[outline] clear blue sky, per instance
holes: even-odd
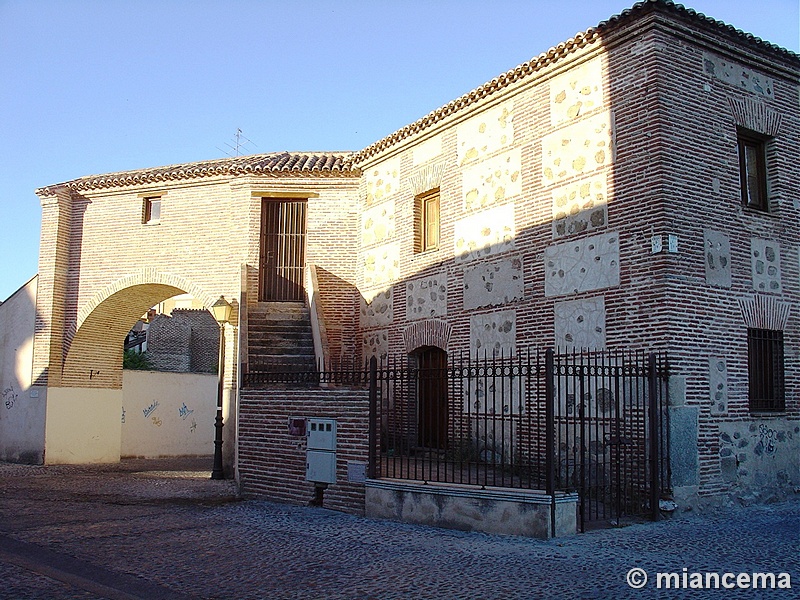
[[[41,210],[34,189],[86,175],[216,158],[239,127],[254,144],[248,152],[359,150],[490,79],[630,6],[634,0],[401,0],[219,0],[0,0],[0,301],[36,274]],[[685,5],[800,53],[798,0],[695,0]]]

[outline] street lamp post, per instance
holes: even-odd
[[[225,353],[225,325],[229,322],[232,308],[231,304],[221,295],[211,308],[214,317],[220,327],[219,354],[217,408],[215,423],[214,460],[211,479],[216,480],[224,479],[224,474],[222,454],[223,437],[222,435],[224,423],[222,414],[223,402]]]

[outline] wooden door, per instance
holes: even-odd
[[[448,396],[447,355],[445,351],[435,347],[425,347],[416,352],[418,371],[418,442],[420,446],[430,448],[446,448],[448,435]]]

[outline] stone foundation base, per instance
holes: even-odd
[[[557,493],[554,500],[543,491],[505,488],[482,489],[476,486],[420,482],[391,479],[366,481],[366,517],[382,518],[461,530],[542,538],[559,537],[577,533],[577,494]]]

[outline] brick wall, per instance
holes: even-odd
[[[347,465],[349,460],[366,464],[368,456],[368,392],[364,390],[330,389],[243,389],[240,396],[238,474],[242,493],[249,497],[262,497],[288,503],[305,504],[314,497],[314,484],[305,481],[306,438],[289,435],[288,418],[319,417],[337,419],[337,483],[331,484],[324,494],[324,506],[355,514],[364,514],[364,483],[348,483]]]
[[[170,315],[160,314],[153,319],[147,333],[148,348],[147,353],[154,370],[181,372],[216,373],[219,359],[219,326],[209,311],[200,309],[174,309]]]
[[[790,183],[800,181],[800,112],[797,105],[799,62],[727,36],[695,20],[656,9],[567,55],[521,84],[513,85],[362,162],[362,209],[382,230],[362,236],[357,281],[363,297],[377,300],[362,313],[358,335],[363,357],[404,354],[412,350],[406,343],[421,322],[446,321],[452,329],[444,348],[453,356],[462,351],[512,351],[515,346],[567,346],[668,350],[674,375],[675,409],[695,411],[698,430],[674,430],[675,437],[696,436],[691,443],[697,466],[687,465],[688,478],[703,497],[782,485],[784,494],[800,477],[795,441],[800,405],[800,313],[793,307],[785,329],[787,411],[774,416],[752,415],[748,407],[746,324],[740,304],[758,296],[783,305],[800,306],[800,205]],[[771,214],[742,209],[736,148],[736,124],[771,134],[780,122],[769,152]],[[413,200],[418,187],[441,189],[441,241],[438,251],[414,253]],[[781,291],[758,291],[751,266],[754,239],[780,247]],[[724,234],[730,242],[731,285],[720,288],[706,273],[708,230]],[[770,81],[768,95],[709,73],[708,55],[717,56],[735,72]],[[753,464],[760,436],[779,435],[787,442],[776,446],[773,463]],[[727,382],[710,373],[710,363],[719,357],[727,362]],[[604,200],[591,206],[571,203],[583,195],[600,189]],[[445,282],[446,299],[426,295],[434,280]],[[717,384],[724,387],[725,411],[713,409]],[[614,243],[618,249],[590,256],[598,245]],[[506,241],[490,237],[504,227],[510,232]],[[669,235],[677,236],[677,252],[668,251]],[[654,235],[664,241],[662,250],[651,249]],[[575,145],[593,149],[585,156],[571,150]],[[612,130],[607,139],[597,134],[603,126]]]

